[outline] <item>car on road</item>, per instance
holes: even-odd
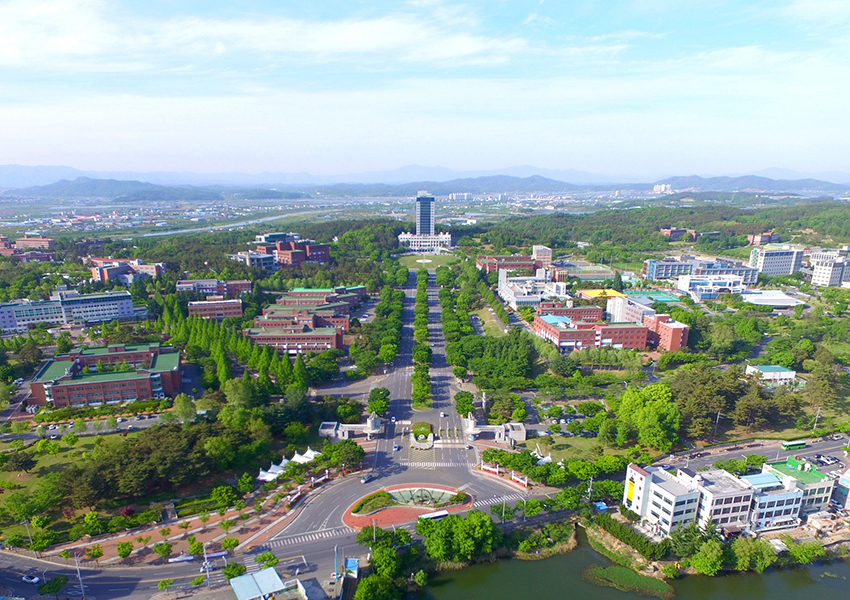
[[[147,418],[143,415],[137,415],[136,418],[136,420],[144,420]]]
[[[671,465],[667,464],[663,464],[659,465],[661,469],[665,470],[669,470],[672,468]]]
[[[52,424],[47,428],[50,430],[56,430],[57,428],[58,427],[54,424]]]
[[[393,416],[391,418],[391,423],[396,423],[396,418],[397,417]]]
[[[447,416],[445,412],[440,412],[440,417],[445,418]]]
[[[118,423],[121,423],[125,421],[125,419],[121,417],[118,417],[117,420]]]
[[[561,418],[560,420],[560,424],[567,424],[568,421],[564,418]]]
[[[132,425],[128,425],[127,430],[133,430],[136,428]]]
[[[831,439],[835,441],[842,440],[843,438],[844,437],[840,434],[836,434],[832,436],[831,435]]]
[[[362,484],[368,483],[370,481],[375,477],[373,474],[369,473],[365,475],[360,480]]]
[[[397,451],[401,450],[401,446],[397,444],[396,443],[393,447],[393,451]]]
[[[38,584],[41,582],[40,578],[36,576],[25,575],[21,578],[24,583],[33,584]]]
[[[50,434],[50,439],[53,440],[59,439],[59,436],[55,434],[51,435]]]

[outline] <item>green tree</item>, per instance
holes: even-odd
[[[225,538],[221,541],[221,546],[223,550],[229,551],[235,549],[239,544],[239,540],[236,538],[229,537]]]
[[[374,571],[380,576],[390,579],[394,579],[397,575],[401,566],[401,558],[394,548],[386,546],[381,546],[372,549],[370,563]]]
[[[239,479],[237,483],[237,488],[241,494],[249,494],[254,488],[254,480],[252,474],[245,472]]]
[[[44,529],[50,524],[51,520],[49,516],[45,516],[39,515],[40,516],[35,516],[29,521],[33,526],[40,529]]]
[[[112,430],[114,430],[118,428],[118,423],[117,419],[114,415],[110,415],[106,420],[106,425],[107,429]]]
[[[255,559],[256,563],[261,563],[263,569],[273,567],[279,563],[279,559],[273,553],[269,551],[265,551],[256,556]]]
[[[354,596],[354,600],[399,600],[401,597],[401,591],[394,585],[392,581],[384,577],[377,575],[371,575],[360,581]]]
[[[388,389],[383,387],[378,388],[373,388],[370,392],[367,407],[368,414],[375,413],[380,416],[384,415],[389,409],[390,393]]]
[[[742,571],[754,570],[760,573],[777,560],[776,554],[771,545],[766,541],[749,538],[738,537],[731,544],[731,550],[734,566],[737,570]]]
[[[103,556],[103,547],[99,544],[94,544],[85,550],[85,554],[87,558],[96,562]]]
[[[131,554],[133,550],[133,546],[132,542],[123,541],[125,542],[118,542],[116,546],[117,553],[120,558],[124,559],[128,558]]]
[[[712,539],[703,543],[697,553],[693,555],[690,562],[691,566],[699,573],[704,575],[713,576],[721,569],[723,562],[723,549],[720,542]]]
[[[174,398],[173,408],[176,415],[183,423],[189,423],[193,421],[196,415],[196,408],[195,403],[188,395],[181,393]]]
[[[69,432],[62,436],[61,440],[69,446],[73,447],[79,440],[77,436],[73,432]]]
[[[230,579],[244,575],[247,570],[245,566],[239,563],[231,562],[221,571],[229,582]]]
[[[826,556],[826,550],[821,542],[817,541],[799,543],[795,543],[793,539],[786,534],[779,537],[784,542],[788,549],[789,556],[796,564],[809,564],[818,559]]]
[[[174,584],[174,580],[170,578],[166,578],[168,579],[161,580],[158,584],[158,589],[162,591],[167,591],[168,587]]]
[[[231,486],[218,486],[211,491],[211,500],[220,508],[225,508],[234,504],[238,498],[236,493]]]
[[[57,577],[51,578],[41,585],[38,586],[38,592],[42,595],[48,595],[52,594],[58,597],[58,595],[62,589],[68,582],[68,577],[65,575],[58,575]]]
[[[414,583],[418,586],[424,588],[427,584],[428,580],[428,576],[426,572],[421,569],[414,574],[413,579]]]
[[[205,582],[206,578],[206,576],[204,575],[200,575],[192,580],[190,584],[194,587],[197,587],[201,585]]]
[[[158,542],[153,546],[153,550],[161,559],[166,559],[171,556],[173,547],[172,543],[164,542]]]
[[[36,466],[36,461],[31,453],[21,451],[17,451],[9,454],[5,467],[7,471],[23,471],[27,473]]]

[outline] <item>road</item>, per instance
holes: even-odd
[[[365,381],[350,383],[343,380],[316,390],[317,394],[347,395],[365,401],[371,388],[383,386],[389,389],[391,397],[389,416],[396,417],[396,423],[387,422],[385,432],[378,437],[372,468],[375,479],[363,485],[358,478],[349,478],[326,488],[306,501],[297,517],[261,546],[235,558],[251,572],[259,569],[253,557],[264,550],[272,551],[281,561],[276,568],[283,578],[294,576],[297,568],[300,578],[328,584],[336,557],[361,556],[365,550],[356,544],[356,532],[343,523],[342,516],[349,506],[362,496],[390,485],[413,483],[446,485],[458,488],[473,496],[475,507],[484,509],[503,500],[514,502],[526,495],[503,483],[473,475],[478,456],[461,437],[461,421],[452,404],[451,395],[458,390],[446,358],[440,320],[441,313],[432,270],[429,282],[429,335],[433,353],[431,367],[432,409],[414,412],[410,399],[411,389],[414,306],[416,290],[414,272],[405,289],[402,337],[394,368]],[[172,590],[186,589],[199,573],[199,563],[180,563],[144,568],[81,569],[86,594],[99,598],[148,598],[158,591],[159,581],[170,578],[175,580]],[[21,583],[21,575],[28,574],[43,577],[46,565],[48,578],[63,574],[69,576],[68,595],[81,596],[75,566],[57,566],[9,553],[0,553],[0,581],[22,595],[33,595],[35,586]],[[429,421],[438,434],[434,448],[427,451],[412,450],[408,442],[411,423]],[[225,582],[220,570],[224,560],[218,559],[211,579],[213,584]],[[154,425],[154,419],[121,423],[122,428]],[[405,526],[412,531],[415,522]],[[396,443],[403,449],[394,452]]]

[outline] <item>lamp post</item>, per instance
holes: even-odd
[[[84,585],[82,579],[78,561],[78,554],[75,552],[74,556],[76,569],[80,586],[80,591],[82,600],[85,600],[85,592]]]
[[[28,519],[25,519],[23,523],[20,523],[25,525],[27,530],[30,542],[30,545],[32,545],[33,541],[30,528],[29,526]]]

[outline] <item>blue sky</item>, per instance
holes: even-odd
[[[773,2],[648,0],[474,0],[462,3],[434,0],[394,1],[281,0],[268,2],[56,0],[0,0],[0,164],[63,164],[83,169],[342,173],[396,168],[408,164],[439,165],[457,169],[492,169],[521,164],[622,175],[734,173],[776,167],[806,171],[849,170],[850,2],[838,0],[778,0]]]

